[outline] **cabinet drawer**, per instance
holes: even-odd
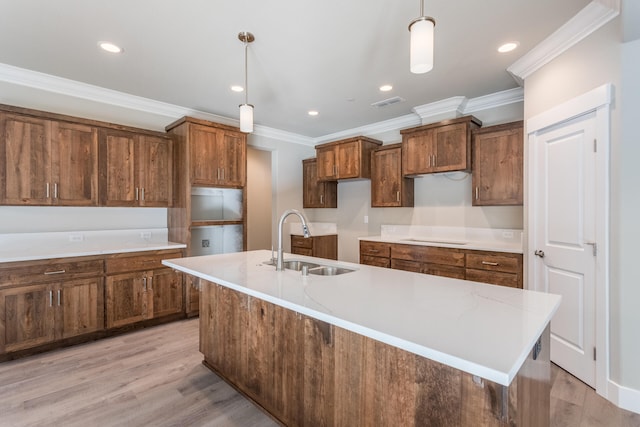
[[[391,259],[391,268],[394,269],[413,272],[420,273],[422,272],[422,263],[415,261],[411,261],[395,259]]]
[[[306,248],[312,248],[313,246],[313,238],[306,238],[302,236],[292,235],[291,238],[291,246],[293,247]]]
[[[431,264],[441,264],[465,268],[465,260],[464,253],[457,249],[413,245],[393,244],[391,248],[391,258],[413,261],[425,262]]]
[[[425,264],[422,271],[424,274],[428,274],[452,278],[461,279],[465,279],[465,269],[461,267],[457,267],[439,264]]]
[[[294,254],[308,256],[313,256],[313,249],[310,248],[298,247],[295,246],[291,248],[291,253]]]
[[[520,282],[518,274],[483,270],[470,269],[466,269],[466,280],[481,282],[486,283],[517,288],[522,288],[522,284]]]
[[[386,257],[379,257],[364,255],[360,255],[360,264],[388,268],[390,267],[390,259]]]
[[[67,259],[57,259],[37,261],[30,261],[11,263],[0,266],[0,288],[10,286],[45,282],[66,280],[76,278],[99,276],[103,274],[104,268],[103,259],[98,259],[69,258]]]
[[[167,268],[160,262],[164,259],[178,258],[182,257],[182,251],[173,251],[175,252],[156,253],[158,252],[139,253],[133,256],[129,254],[119,254],[106,259],[106,264],[105,269],[107,274],[114,274],[124,272],[150,270],[162,268]]]
[[[471,269],[506,272],[519,274],[522,269],[522,255],[518,254],[514,254],[490,252],[468,252],[466,255],[466,267]]]
[[[360,256],[364,255],[378,257],[390,257],[390,252],[391,244],[365,241],[360,241]]]

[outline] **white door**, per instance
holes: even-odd
[[[595,176],[596,155],[595,151],[596,125],[596,113],[589,113],[571,120],[543,129],[531,135],[532,153],[532,193],[530,200],[535,217],[535,222],[531,237],[536,254],[533,275],[537,289],[563,296],[560,308],[551,322],[551,360],[589,385],[595,387],[596,366],[595,361],[595,323],[596,257],[597,248],[595,240],[596,185]]]

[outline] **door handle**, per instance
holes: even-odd
[[[534,253],[534,255],[539,256],[537,257],[544,258],[545,256],[545,255],[544,251],[540,250],[536,250]]]

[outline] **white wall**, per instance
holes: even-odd
[[[635,265],[640,254],[638,247],[639,235],[637,222],[640,212],[638,201],[638,185],[640,178],[637,162],[640,154],[638,128],[640,89],[637,78],[640,73],[640,47],[637,42],[622,44],[621,18],[618,17],[527,78],[525,82],[525,120],[552,107],[606,83],[613,83],[615,92],[611,113],[611,210],[610,233],[611,238],[610,307],[610,375],[612,380],[621,385],[640,391],[640,343],[637,330],[640,325],[640,311],[637,306],[640,301],[640,276]]]
[[[415,179],[414,185],[415,199],[413,208],[371,208],[370,180],[350,181],[339,181],[338,186],[338,209],[306,209],[307,214],[312,221],[337,223],[339,240],[338,255],[341,261],[359,262],[359,250],[358,237],[380,235],[380,225],[386,224],[474,227],[487,228],[523,228],[523,210],[521,206],[509,207],[472,207],[471,175],[463,172],[427,175]],[[523,119],[523,103],[515,103],[510,105],[472,113],[487,126],[519,120]],[[394,132],[388,132],[378,135],[366,135],[387,143],[401,142],[400,128]],[[368,216],[368,224],[364,223],[364,216]]]

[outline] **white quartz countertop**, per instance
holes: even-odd
[[[337,276],[302,276],[300,272],[289,270],[277,272],[274,266],[263,264],[271,257],[271,252],[264,250],[166,260],[162,264],[230,288],[405,350],[503,385],[510,384],[560,304],[560,296],[448,278],[302,256],[285,254],[285,259],[303,259],[322,264],[348,267],[357,271]]]
[[[476,250],[515,253],[523,253],[522,238],[522,230],[450,227],[411,226],[399,225],[381,225],[381,235],[362,237],[358,240],[378,242],[406,244]]]
[[[12,234],[0,234],[0,262],[28,261],[45,259],[75,257],[119,253],[186,248],[186,245],[167,241],[167,229],[137,229],[135,230],[108,230],[73,232],[20,233]]]

